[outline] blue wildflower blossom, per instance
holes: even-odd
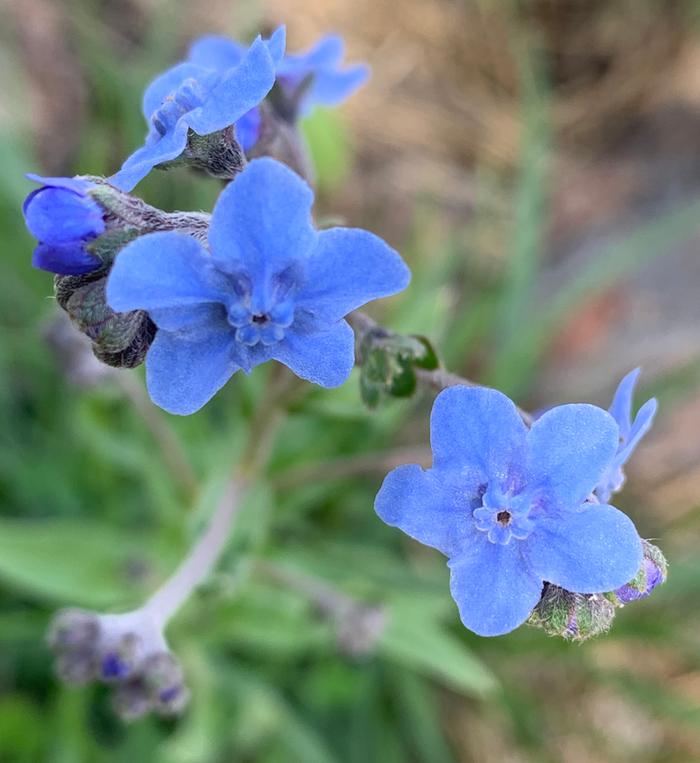
[[[43,186],[31,192],[24,202],[23,211],[27,228],[39,242],[34,252],[32,262],[34,267],[50,272],[65,275],[78,275],[93,271],[101,266],[101,259],[87,250],[88,243],[106,231],[102,208],[87,194],[94,184],[81,178],[45,177],[29,174],[27,178]]]
[[[375,235],[362,230],[342,228],[315,231],[310,214],[314,196],[308,185],[287,167],[269,158],[253,160],[221,194],[212,215],[208,238],[208,252],[196,239],[173,231],[148,234],[127,245],[118,255],[107,285],[108,302],[115,311],[146,310],[159,329],[146,360],[148,389],[154,402],[172,413],[189,414],[201,408],[239,369],[249,372],[254,366],[274,358],[299,376],[327,388],[344,383],[354,365],[354,336],[344,316],[367,301],[399,292],[407,285],[411,275],[399,255]]]
[[[512,401],[495,390],[459,386],[446,389],[436,398],[431,417],[432,468],[425,470],[417,465],[404,465],[389,473],[376,498],[375,510],[388,525],[396,526],[420,542],[436,548],[449,557],[452,596],[457,603],[464,626],[480,635],[491,636],[507,633],[523,623],[539,601],[545,581],[579,594],[602,592],[622,586],[636,574],[642,561],[642,544],[631,521],[614,507],[585,502],[615,454],[619,434],[614,420],[606,411],[590,405],[563,405],[546,412],[528,431]]]
[[[609,411],[616,421],[619,428],[619,444],[614,458],[595,489],[595,493],[601,502],[607,503],[612,495],[620,490],[624,484],[625,478],[623,467],[629,459],[639,443],[652,426],[657,407],[657,400],[652,398],[645,402],[638,412],[633,422],[631,415],[634,389],[641,369],[636,368],[624,377],[617,388]]]
[[[283,55],[285,43],[285,29],[281,26],[268,41],[257,38],[248,49],[243,49],[235,62],[223,67],[215,67],[190,61],[178,64],[155,79],[146,90],[143,99],[143,110],[149,129],[144,146],[140,148],[125,161],[120,171],[110,179],[111,184],[128,192],[156,166],[178,158],[186,149],[189,129],[202,136],[220,131],[232,125],[262,101],[274,84],[276,67]]]
[[[304,88],[298,107],[302,114],[307,114],[315,105],[334,106],[340,104],[368,79],[370,72],[368,65],[358,64],[343,68],[341,64],[344,54],[344,43],[341,37],[327,34],[308,50],[302,53],[284,55],[277,67],[277,82],[291,98],[303,84]],[[210,35],[199,39],[190,50],[188,61],[200,66],[221,70],[237,65],[246,51],[239,43],[222,36]],[[237,139],[246,152],[255,145],[260,134],[261,120],[257,105],[236,123]]]

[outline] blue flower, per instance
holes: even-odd
[[[344,42],[338,35],[329,35],[322,38],[305,53],[284,55],[277,67],[277,82],[291,98],[303,83],[304,89],[299,106],[301,114],[307,114],[315,105],[332,106],[340,104],[368,79],[370,72],[368,65],[358,64],[343,69],[341,63],[344,56]],[[188,61],[193,64],[217,70],[223,70],[237,65],[246,50],[238,43],[223,36],[211,35],[199,39],[190,50]],[[246,152],[255,145],[260,133],[260,114],[257,106],[236,123],[237,139]]]
[[[207,251],[197,240],[176,232],[160,232],[143,236],[126,246],[117,257],[107,285],[108,302],[115,311],[146,310],[159,329],[146,361],[148,389],[154,402],[172,413],[189,414],[201,408],[239,369],[249,372],[254,366],[274,358],[301,377],[328,388],[345,382],[354,364],[354,334],[343,317],[367,301],[399,292],[407,285],[411,275],[399,255],[371,232],[340,227],[316,232],[311,219],[313,193],[306,183],[285,166],[269,158],[254,160],[221,194],[211,218]]]
[[[27,228],[39,242],[33,254],[32,264],[36,268],[63,275],[78,275],[96,270],[102,263],[99,257],[89,252],[86,248],[90,241],[99,236],[106,230],[102,209],[88,194],[94,183],[78,178],[46,177],[30,174],[27,178],[43,185],[30,193],[24,202],[23,211]]]
[[[641,369],[637,368],[626,375],[620,383],[616,391],[609,411],[616,421],[619,428],[619,444],[614,458],[594,491],[601,502],[607,503],[612,495],[620,490],[624,484],[625,478],[623,467],[629,459],[639,443],[652,426],[657,407],[657,401],[653,398],[645,402],[638,412],[633,423],[631,415],[633,392]]]
[[[178,64],[155,79],[146,90],[143,99],[143,112],[149,127],[145,145],[127,159],[120,170],[109,180],[113,185],[128,192],[156,166],[178,158],[186,149],[189,129],[200,135],[215,133],[232,125],[262,101],[274,84],[276,67],[284,54],[285,38],[285,27],[280,27],[267,42],[257,37],[248,50],[243,49],[235,62],[223,67],[215,67],[191,61]]]
[[[580,594],[609,591],[627,583],[638,571],[642,558],[642,544],[631,521],[614,507],[585,502],[616,452],[618,428],[608,412],[590,405],[563,405],[546,412],[528,431],[512,401],[493,389],[458,387],[448,388],[437,396],[431,418],[432,468],[425,470],[417,465],[402,465],[385,478],[374,505],[381,519],[423,543],[436,548],[450,558],[451,590],[466,628],[486,637],[510,632],[524,622],[539,601],[545,581]]]
[[[344,42],[338,35],[328,35],[320,40],[305,53],[285,55],[277,71],[278,81],[285,90],[293,91],[301,85],[306,79],[310,78],[308,87],[304,93],[301,104],[301,113],[307,113],[315,106],[334,106],[341,103],[366,82],[370,74],[370,68],[364,64],[358,64],[341,69],[341,63],[344,56]]]

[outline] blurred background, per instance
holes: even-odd
[[[0,0],[0,240],[0,759],[1,763],[135,761],[166,763],[492,763],[684,763],[700,759],[700,170],[700,6],[690,0],[400,0],[207,0]],[[329,30],[346,36],[350,60],[370,61],[374,78],[338,112],[316,112],[304,125],[318,175],[318,216],[372,229],[402,251],[415,276],[407,293],[374,307],[373,316],[395,329],[430,335],[448,367],[504,391],[532,410],[560,402],[589,401],[607,407],[619,378],[636,365],[644,366],[637,403],[655,394],[661,403],[656,425],[631,462],[627,487],[616,502],[668,554],[671,578],[651,599],[619,609],[612,633],[579,647],[527,628],[491,641],[465,632],[449,597],[444,559],[379,523],[371,506],[382,476],[398,462],[426,458],[429,394],[368,412],[361,404],[356,377],[338,391],[309,389],[296,400],[278,435],[265,481],[249,500],[220,571],[175,620],[168,637],[185,666],[194,699],[181,720],[119,723],[100,689],[67,689],[56,683],[43,635],[52,610],[70,604],[117,612],[138,604],[175,565],[202,524],[222,475],[239,452],[256,405],[265,404],[266,366],[229,384],[203,412],[179,420],[148,407],[140,374],[107,375],[59,350],[50,276],[29,267],[33,245],[18,210],[31,185],[22,175],[111,174],[144,137],[140,96],[149,79],[181,58],[192,38],[212,30],[244,39],[286,22],[290,51],[300,50]],[[163,209],[212,209],[219,182],[181,171],[152,174],[136,192]],[[382,609],[386,624],[368,650],[318,609],[313,586],[324,586]],[[304,585],[285,585],[270,570],[302,573]]]

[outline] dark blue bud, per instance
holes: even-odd
[[[100,267],[102,263],[100,258],[88,251],[83,242],[72,242],[65,244],[49,244],[41,243],[35,248],[32,259],[32,264],[35,268],[61,275],[81,275],[89,273]]]
[[[115,652],[110,652],[103,656],[101,662],[101,677],[105,680],[119,680],[124,678],[130,673],[130,667],[128,663],[124,661],[120,655]]]
[[[40,243],[34,252],[33,265],[37,268],[64,275],[79,275],[98,269],[101,264],[100,258],[87,251],[87,244],[104,232],[106,228],[102,208],[87,194],[94,184],[79,179],[63,178],[42,178],[33,175],[29,178],[44,185],[28,195],[23,207],[27,228]]]

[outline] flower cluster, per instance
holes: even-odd
[[[113,367],[134,367],[145,360],[148,391],[153,402],[173,415],[197,412],[237,373],[274,359],[299,377],[326,388],[345,383],[355,364],[357,342],[363,400],[372,408],[388,397],[410,397],[421,380],[441,389],[431,412],[432,466],[402,465],[387,476],[375,500],[380,519],[448,556],[452,593],[465,626],[483,637],[504,634],[527,622],[568,640],[580,641],[609,629],[617,607],[645,597],[666,578],[666,562],[658,548],[640,538],[631,520],[608,502],[625,484],[624,466],[654,420],[656,400],[647,401],[633,420],[632,399],[639,368],[623,378],[609,411],[585,403],[557,406],[534,420],[498,391],[471,386],[440,368],[437,355],[425,337],[397,335],[353,311],[372,300],[396,294],[408,285],[411,273],[399,254],[373,233],[344,226],[317,230],[312,217],[314,194],[304,176],[299,119],[317,105],[339,104],[369,77],[366,65],[342,66],[344,52],[341,38],[329,35],[302,54],[285,54],[285,30],[281,26],[267,41],[259,37],[248,47],[218,36],[203,37],[191,47],[188,58],[153,80],[143,96],[143,112],[149,128],[146,140],[113,177],[30,178],[42,186],[28,195],[23,208],[27,226],[38,242],[32,264],[54,274],[55,300],[91,343],[95,356]],[[72,609],[58,614],[49,636],[60,676],[70,683],[104,682],[113,685],[116,709],[125,718],[180,712],[188,700],[181,669],[165,643],[163,611],[171,615],[211,569],[223,545],[235,509],[225,501],[191,554],[156,596],[139,610],[123,615],[101,615]],[[152,169],[187,165],[228,181],[211,213],[162,212],[129,194]],[[362,653],[374,648],[386,621],[383,607],[362,608],[321,591],[323,605],[338,627],[338,642],[347,652]]]
[[[71,684],[82,685],[97,681],[113,686],[113,702],[117,713],[126,720],[132,720],[152,712],[165,716],[177,715],[186,707],[189,697],[181,667],[167,647],[162,631],[144,611],[136,611],[120,615],[104,615],[82,610],[62,610],[55,616],[48,635],[48,642],[56,657],[56,671],[63,680]]]
[[[128,192],[155,167],[165,168],[177,162],[189,163],[203,168],[215,176],[231,179],[244,166],[244,159],[232,144],[233,138],[246,154],[261,140],[267,113],[260,105],[277,83],[276,113],[284,120],[293,122],[317,105],[336,106],[364,83],[369,75],[369,69],[363,64],[341,69],[344,47],[341,38],[333,35],[324,38],[305,53],[285,55],[285,28],[280,26],[268,40],[256,39],[249,48],[225,37],[212,35],[201,38],[191,47],[187,60],[171,68],[155,79],[145,92],[142,106],[148,129],[145,144],[127,159],[110,182]]]

